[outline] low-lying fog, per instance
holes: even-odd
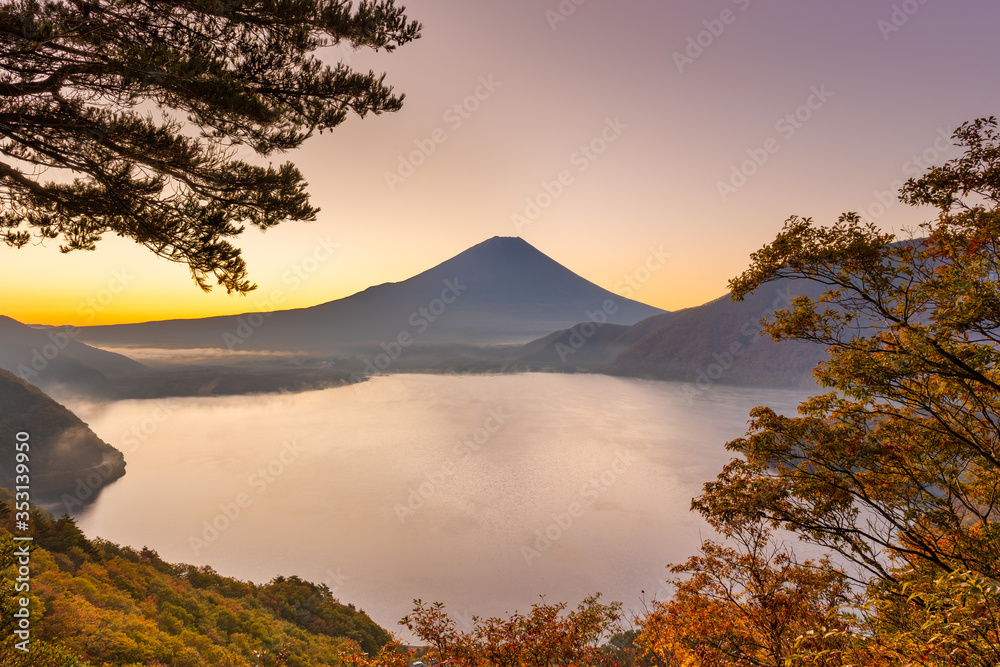
[[[392,632],[415,598],[442,601],[458,619],[527,609],[540,598],[574,604],[593,591],[637,609],[641,591],[663,598],[664,565],[685,560],[711,532],[689,509],[690,500],[731,456],[724,443],[744,433],[749,409],[763,403],[791,415],[804,393],[788,390],[712,387],[703,391],[689,385],[588,375],[525,374],[481,376],[392,375],[350,386],[298,394],[126,401],[70,405],[102,438],[125,453],[128,472],[79,517],[79,525],[89,536],[156,550],[168,561],[210,565],[221,573],[262,583],[281,573],[327,584],[342,601],[355,603]]]

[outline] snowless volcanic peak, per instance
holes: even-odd
[[[253,326],[252,335],[246,336],[248,325],[236,316],[90,328],[84,331],[84,340],[117,344],[177,347],[223,347],[237,338],[242,349],[295,349],[330,352],[344,346],[396,340],[409,335],[415,344],[462,343],[474,344],[519,343],[592,319],[628,325],[664,311],[617,295],[574,273],[519,237],[495,237],[488,239],[415,276],[399,282],[376,285],[351,296],[311,307],[256,316],[260,326]]]

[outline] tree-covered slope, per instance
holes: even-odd
[[[766,290],[746,296],[743,301],[734,302],[728,294],[700,306],[653,316],[627,327],[588,321],[531,342],[517,350],[517,360],[532,370],[584,371],[653,379],[692,382],[703,388],[719,383],[748,386],[813,386],[812,369],[827,356],[824,346],[798,341],[790,341],[779,345],[760,332],[760,320],[789,305],[795,297],[805,294],[816,299],[824,291],[803,281],[784,280]]]
[[[217,575],[211,568],[166,563],[153,551],[144,548],[140,551],[101,540],[88,540],[68,517],[57,520],[40,511],[33,512],[30,592],[13,592],[17,566],[13,554],[14,542],[8,528],[12,525],[12,495],[0,488],[0,567],[3,571],[0,600],[0,663],[6,667],[85,665],[202,667],[295,665],[299,667],[340,664],[338,653],[350,640],[372,653],[390,640],[390,634],[373,622],[365,613],[335,600],[328,589],[291,576],[259,585]],[[27,655],[14,647],[13,604],[21,596],[29,597],[31,643]]]
[[[59,513],[74,511],[95,497],[101,488],[124,475],[125,463],[121,452],[104,442],[78,417],[34,386],[0,368],[0,476],[0,486],[14,487],[14,446],[16,433],[23,432],[29,433],[32,499],[46,507],[60,507]]]

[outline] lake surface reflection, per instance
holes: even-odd
[[[692,394],[689,385],[588,375],[526,374],[486,376],[395,375],[375,378],[360,385],[299,394],[120,402],[104,405],[71,405],[99,436],[126,453],[127,473],[77,519],[88,536],[155,550],[167,561],[210,565],[220,573],[262,583],[281,573],[327,584],[342,601],[355,603],[392,632],[415,598],[442,601],[462,625],[471,617],[526,610],[544,594],[549,602],[568,601],[573,607],[590,592],[637,609],[641,595],[664,597],[665,564],[686,560],[712,531],[688,509],[691,500],[731,457],[724,442],[744,434],[749,408],[763,404],[792,415],[803,391],[715,387]]]

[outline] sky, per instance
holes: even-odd
[[[309,306],[348,296],[371,285],[404,280],[492,236],[519,236],[580,275],[610,290],[667,310],[696,306],[727,293],[727,281],[747,268],[750,254],[771,240],[792,214],[832,224],[841,212],[856,211],[890,232],[905,233],[934,214],[898,203],[894,190],[927,167],[960,155],[948,137],[962,122],[1000,112],[996,74],[1000,43],[995,38],[1000,6],[988,0],[709,0],[506,0],[411,0],[406,14],[424,24],[423,38],[388,54],[330,48],[322,58],[387,73],[387,81],[407,96],[401,112],[350,120],[274,161],[293,160],[303,172],[320,215],[314,223],[286,223],[263,233],[251,229],[238,239],[258,290],[245,297],[199,291],[183,265],[170,264],[124,238],[106,237],[94,252],[59,253],[54,242],[18,250],[0,247],[0,313],[28,323],[86,325],[227,314]]]

